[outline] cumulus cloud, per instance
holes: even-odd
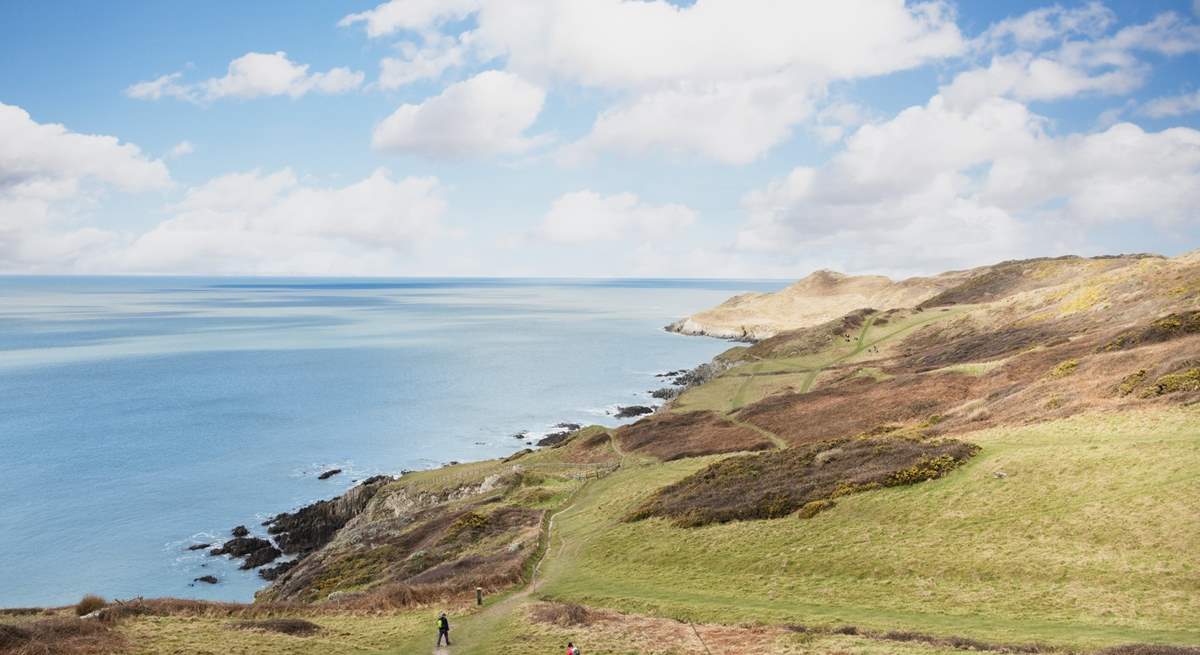
[[[960,53],[965,46],[948,5],[940,0],[907,4],[901,0],[831,0],[812,2],[781,0],[700,0],[685,8],[660,0],[642,2],[554,0],[516,4],[499,0],[461,0],[445,3],[393,0],[367,12],[347,16],[341,24],[365,23],[369,35],[376,36],[402,30],[431,30],[473,15],[471,31],[462,33],[468,50],[480,60],[503,60],[506,71],[544,87],[559,83],[611,91],[616,102],[598,116],[589,135],[565,149],[564,159],[575,160],[603,151],[697,155],[738,165],[758,158],[791,135],[794,126],[807,118],[829,82],[886,74]],[[380,86],[395,85],[438,74],[462,53],[434,49],[424,55],[415,50],[400,61],[387,62]]]
[[[1141,108],[1141,112],[1149,116],[1157,118],[1178,116],[1193,113],[1200,112],[1200,91],[1187,94],[1161,97],[1150,100]]]
[[[1172,12],[1160,14],[1147,23],[1125,27],[1110,34],[1116,16],[1099,2],[1073,9],[1057,6],[1035,10],[1018,17],[1003,20],[989,28],[972,44],[978,51],[991,54],[990,65],[961,72],[940,92],[948,101],[963,108],[999,95],[1026,101],[1055,100],[1086,94],[1105,95],[1125,95],[1142,87],[1151,69],[1136,53],[1154,53],[1166,56],[1175,56],[1200,51],[1200,26]],[[1056,47],[1043,47],[1050,42]]]
[[[20,107],[0,103],[0,271],[33,269],[71,259],[90,248],[109,242],[114,236],[101,229],[73,227],[71,220],[74,208],[91,204],[100,192],[109,188],[127,192],[142,192],[169,187],[171,181],[167,168],[161,161],[149,159],[136,145],[121,142],[113,136],[82,134],[70,131],[63,125],[38,123]]]
[[[467,54],[467,46],[464,42],[465,37],[444,36],[433,34],[428,36],[421,47],[412,42],[405,42],[399,45],[400,56],[383,58],[380,63],[379,87],[385,89],[395,89],[422,80],[439,78],[446,70],[464,65]]]
[[[371,144],[378,150],[413,153],[434,157],[454,158],[523,153],[543,139],[526,136],[525,131],[532,126],[543,106],[545,91],[509,72],[486,71],[464,81],[450,85],[441,93],[418,104],[404,104],[375,127]]]
[[[291,61],[283,51],[273,53],[250,52],[230,62],[224,76],[193,83],[181,83],[182,73],[178,72],[161,76],[157,79],[135,83],[126,89],[126,95],[132,98],[146,100],[158,100],[165,97],[171,97],[191,102],[206,102],[226,98],[240,98],[245,99],[267,96],[288,96],[294,98],[313,92],[328,94],[345,93],[361,87],[365,75],[341,66],[324,72],[309,72],[309,66]]]
[[[861,269],[890,267],[929,270],[1027,254],[1077,239],[1086,226],[1142,224],[1165,228],[1200,223],[1200,132],[1182,127],[1151,134],[1130,123],[1119,123],[1101,132],[1055,136],[1046,133],[1046,121],[1015,100],[993,97],[964,111],[936,95],[927,105],[906,109],[888,122],[865,125],[847,140],[844,149],[823,166],[799,168],[744,198],[748,220],[737,238],[740,249],[766,253],[819,253],[840,258],[844,266]]]
[[[695,212],[686,206],[679,204],[652,205],[641,201],[634,193],[622,193],[606,196],[588,190],[565,193],[555,200],[542,221],[539,235],[551,241],[565,243],[581,243],[636,238],[641,242],[661,240],[675,236],[695,221]]]
[[[480,0],[389,0],[370,10],[348,15],[339,21],[338,26],[347,27],[360,23],[364,24],[367,35],[372,38],[388,35],[401,30],[422,31],[445,21],[461,19],[474,12],[479,8]]]
[[[401,257],[447,232],[442,223],[446,205],[438,179],[427,177],[396,179],[383,168],[362,180],[343,187],[327,188],[302,183],[290,168],[270,173],[255,171],[220,176],[187,191],[183,200],[172,209],[173,216],[122,247],[84,262],[84,266],[127,271],[154,272],[275,274],[370,274],[395,273]]]

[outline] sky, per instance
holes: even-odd
[[[0,1],[0,273],[405,276],[695,277],[795,278],[819,268],[904,277],[1034,256],[1152,252],[1174,255],[1200,247],[1200,0],[1087,2],[843,0],[405,0],[346,2],[81,3]]]

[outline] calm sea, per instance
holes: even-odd
[[[650,403],[647,391],[661,385],[654,373],[693,366],[728,347],[723,341],[667,334],[662,325],[740,292],[779,289],[784,282],[689,280],[42,278],[0,277],[0,606],[66,604],[89,592],[122,599],[138,595],[250,600],[263,581],[228,561],[185,550],[192,543],[223,540],[234,525],[245,524],[260,534],[263,518],[335,494],[368,475],[506,455],[524,445],[510,435],[523,430],[544,434],[556,422],[617,424],[607,413],[617,404]],[[336,466],[346,473],[321,482],[316,474]],[[216,586],[191,583],[208,573],[222,580]]]

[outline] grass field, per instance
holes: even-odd
[[[125,622],[120,629],[132,647],[129,652],[135,655],[165,655],[176,653],[191,655],[277,655],[322,654],[335,655],[386,652],[396,644],[428,632],[435,621],[429,610],[385,615],[313,615],[304,618],[321,626],[323,630],[315,635],[302,637],[262,631],[233,629],[230,618],[177,616],[139,618]]]
[[[967,466],[941,480],[845,497],[834,508],[806,521],[793,518],[725,524],[695,529],[674,528],[659,519],[624,524],[619,519],[655,489],[703,467],[711,458],[690,459],[651,467],[628,468],[594,483],[580,497],[578,510],[563,515],[542,592],[549,597],[623,610],[702,621],[833,624],[909,629],[1011,642],[1036,641],[1081,646],[1134,642],[1200,643],[1200,475],[1200,411],[1178,409],[1152,412],[1088,415],[1030,427],[988,430],[967,435],[983,449]]]
[[[811,390],[817,383],[821,372],[831,366],[852,363],[876,358],[915,329],[962,314],[966,309],[960,308],[955,310],[918,313],[879,325],[873,318],[868,318],[857,334],[848,339],[836,339],[820,352],[798,356],[773,358],[751,361],[732,367],[713,380],[684,392],[672,404],[672,410],[678,412],[710,410],[722,413],[731,412],[778,392],[789,390],[804,392]],[[882,373],[876,369],[866,368],[868,376],[879,379]]]

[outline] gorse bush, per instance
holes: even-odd
[[[107,601],[102,597],[92,594],[88,594],[83,597],[75,607],[75,612],[77,616],[83,616],[103,608],[107,605]]]

